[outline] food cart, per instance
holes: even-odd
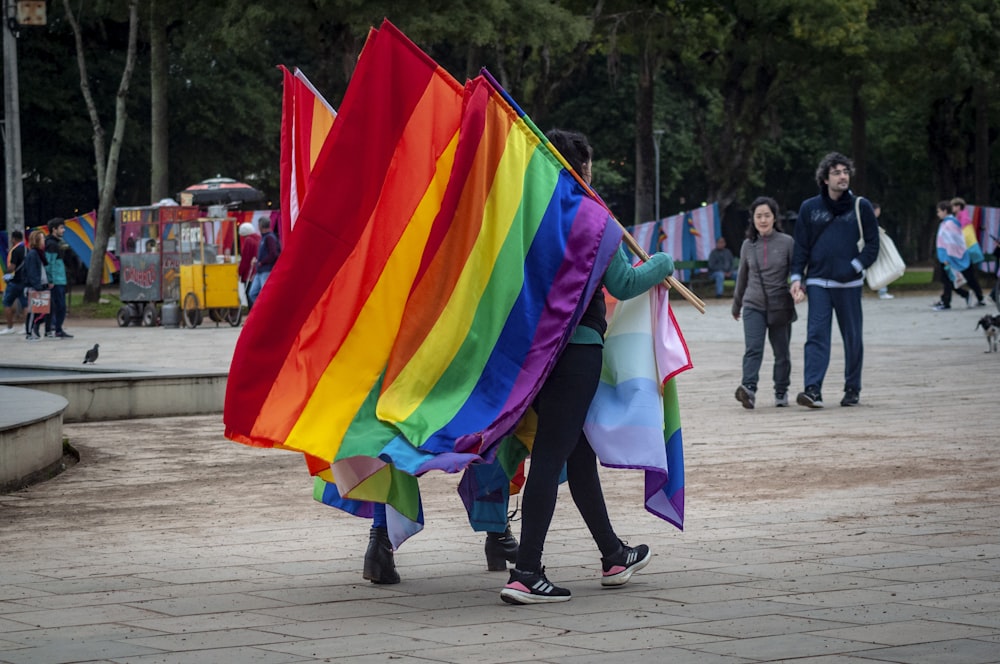
[[[181,251],[180,275],[181,311],[184,323],[187,327],[196,328],[203,320],[203,312],[207,310],[208,315],[217,325],[224,321],[235,327],[242,321],[242,306],[239,296],[238,253],[234,229],[224,225],[235,226],[235,220],[208,218],[180,221],[178,225]]]
[[[118,324],[123,327],[131,325],[157,326],[161,317],[158,306],[168,302],[177,304],[182,310],[184,322],[191,328],[202,323],[202,310],[207,309],[212,320],[238,326],[242,318],[242,308],[239,300],[238,251],[236,243],[235,220],[224,217],[203,217],[200,208],[193,206],[148,206],[120,208],[115,210],[119,255],[121,263],[120,296],[122,304],[117,315]]]
[[[181,253],[176,224],[182,220],[199,218],[200,210],[194,206],[144,206],[115,208],[115,218],[118,256],[120,261],[120,299],[122,304],[117,315],[117,323],[123,327],[131,325],[157,326],[159,319],[159,306],[164,302],[179,302]]]

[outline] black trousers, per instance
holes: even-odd
[[[955,288],[953,283],[949,277],[947,271],[942,270],[942,283],[944,288],[942,293],[941,302],[947,306],[950,306],[953,291],[964,299],[968,298],[970,292],[964,287]],[[977,278],[975,265],[971,265],[960,273],[966,278],[968,285],[976,295],[978,301],[983,301],[983,293]]]
[[[527,571],[540,572],[543,546],[554,512],[562,467],[566,465],[568,484],[574,501],[603,556],[610,556],[618,552],[621,545],[610,523],[598,474],[596,456],[583,432],[585,417],[598,385],[602,363],[602,346],[570,344],[564,351],[537,397],[534,406],[538,416],[538,424],[522,500],[522,526],[516,568]]]

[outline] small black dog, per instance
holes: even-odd
[[[1000,341],[1000,316],[985,315],[979,321],[975,329],[982,328],[985,334],[988,346],[987,353],[994,352],[998,352],[998,341]]]

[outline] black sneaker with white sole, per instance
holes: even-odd
[[[623,544],[619,553],[609,558],[602,558],[603,572],[601,582],[602,586],[621,586],[628,582],[633,573],[644,568],[651,559],[651,551],[647,545],[640,545],[634,548]]]
[[[508,584],[502,589],[500,595],[502,600],[507,603],[520,605],[527,604],[559,602],[569,601],[571,597],[570,590],[556,586],[545,577],[544,568],[539,572],[531,572],[515,569],[510,569],[510,576]]]
[[[820,392],[815,386],[808,386],[805,390],[797,395],[796,401],[799,405],[811,408],[823,408],[824,406]]]

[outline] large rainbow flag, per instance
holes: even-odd
[[[365,502],[382,502],[413,523],[422,519],[416,478],[432,469],[455,472],[494,456],[499,439],[518,423],[561,351],[620,242],[622,233],[602,204],[590,195],[529,123],[485,76],[461,86],[388,22],[370,34],[330,134],[315,163],[308,192],[283,253],[246,324],[233,357],[224,414],[227,437],[246,444],[303,452],[313,473],[354,513],[366,514]]]
[[[309,178],[336,117],[336,112],[332,107],[298,68],[292,72],[280,65],[283,76],[283,97],[281,135],[280,190],[280,207],[282,211],[279,233],[282,238],[287,238],[296,224],[307,187]]]
[[[95,210],[87,213],[65,220],[66,231],[63,238],[86,266],[90,265],[96,233],[97,214]],[[112,282],[114,273],[118,272],[118,266],[109,254],[105,252],[102,279],[102,284],[108,284]]]

